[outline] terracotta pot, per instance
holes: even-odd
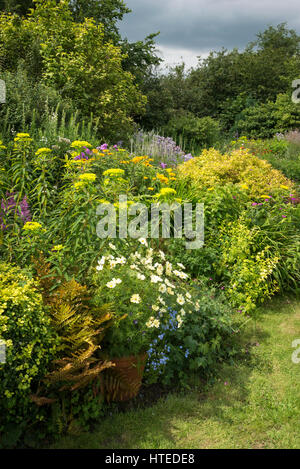
[[[145,353],[138,356],[132,356],[110,359],[116,365],[108,370],[107,378],[105,380],[106,396],[108,401],[126,401],[136,396],[138,393],[142,383],[143,374],[147,358],[147,354]]]

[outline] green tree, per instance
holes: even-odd
[[[124,57],[120,48],[112,43],[106,43],[103,24],[96,24],[92,18],[86,19],[81,23],[75,22],[69,7],[69,1],[62,1],[58,3],[54,0],[35,0],[36,8],[25,18],[21,19],[17,16],[6,14],[0,15],[0,63],[2,57],[7,68],[16,71],[18,64],[16,57],[28,56],[28,51],[32,50],[33,45],[38,44],[38,53],[40,68],[40,76],[43,83],[58,90],[63,99],[71,99],[84,116],[88,116],[92,113],[101,122],[100,133],[103,137],[111,139],[123,138],[132,128],[134,116],[142,112],[145,102],[145,98],[134,83],[134,78],[130,72],[124,71],[122,64]]]

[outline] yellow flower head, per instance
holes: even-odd
[[[37,150],[35,154],[37,156],[48,154],[52,152],[52,150],[48,148],[41,148]]]
[[[34,139],[30,138],[30,134],[26,133],[17,133],[17,135],[14,139],[15,142],[19,142],[21,141],[25,142],[29,142],[33,140]]]
[[[110,178],[119,177],[123,176],[125,173],[126,172],[122,169],[118,168],[111,168],[113,169],[109,169],[103,172],[103,176]]]
[[[61,245],[55,245],[52,249],[51,251],[58,252],[64,249],[64,246],[60,244]]]
[[[76,141],[78,140],[71,142],[71,148],[73,148],[80,149],[84,147],[91,148],[92,148],[92,146],[89,142],[85,141]]]
[[[42,225],[40,223],[36,222],[26,222],[23,227],[23,230],[28,231],[37,231],[41,229],[42,227]]]
[[[96,174],[92,173],[84,173],[80,175],[79,178],[80,181],[89,182],[95,182],[96,178]]]

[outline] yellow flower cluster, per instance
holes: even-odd
[[[89,142],[85,141],[81,141],[77,140],[71,143],[71,148],[73,148],[80,149],[84,147],[91,148],[92,148],[92,146]]]
[[[79,180],[85,182],[95,182],[96,178],[96,174],[92,173],[84,173],[79,176]]]
[[[17,133],[16,138],[15,136],[14,140],[16,143],[19,142],[30,142],[34,139],[30,138],[30,134],[26,133]]]
[[[144,155],[146,156],[137,156],[133,157],[130,161],[135,164],[141,163],[144,166],[149,167],[153,166],[151,164],[154,160],[148,156]]]
[[[28,231],[37,231],[41,229],[42,227],[42,225],[40,223],[36,222],[26,222],[23,227],[23,230]]]
[[[37,156],[48,154],[52,152],[53,151],[49,148],[41,148],[37,150],[35,154]]]
[[[110,178],[119,177],[120,177],[124,176],[125,172],[123,169],[117,168],[111,168],[113,169],[109,169],[103,172],[103,176]]]

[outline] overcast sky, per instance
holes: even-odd
[[[125,16],[120,25],[120,29],[123,36],[127,36],[130,41],[142,40],[148,34],[160,31],[157,41],[158,46],[165,61],[169,64],[179,63],[183,59],[189,67],[197,64],[197,55],[206,56],[210,50],[218,50],[224,47],[230,49],[237,47],[242,50],[246,44],[254,39],[257,32],[265,30],[269,25],[275,26],[280,23],[287,22],[289,27],[295,29],[300,35],[300,0],[149,0],[124,0],[132,12]]]

